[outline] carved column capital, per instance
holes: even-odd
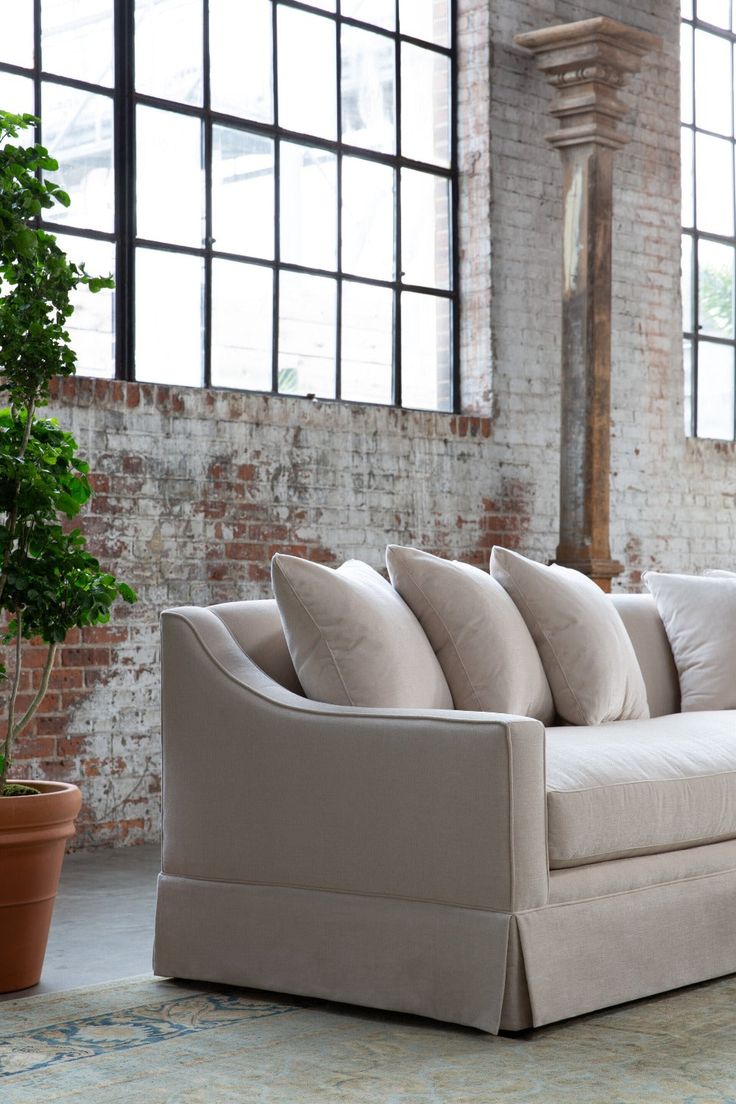
[[[661,46],[660,38],[605,17],[596,18],[554,26],[515,36],[514,42],[534,54],[538,65],[556,91],[555,101],[549,110],[560,122],[560,128],[546,137],[553,146],[562,147],[591,143],[616,149],[628,142],[628,136],[618,130],[618,123],[627,115],[628,107],[618,96],[629,75],[639,71],[643,56]]]

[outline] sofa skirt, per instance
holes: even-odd
[[[419,901],[282,887],[207,881],[163,874],[159,876],[153,968],[156,974],[310,996],[423,1016],[475,1027],[495,1034],[499,1029],[506,978],[507,950],[511,918],[508,914]]]
[[[412,1014],[474,1027],[490,1033],[522,1030],[736,972],[736,869],[546,906],[515,915],[401,899],[202,880],[163,874],[159,877],[154,964],[155,974],[327,999]]]

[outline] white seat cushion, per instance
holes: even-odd
[[[568,867],[639,854],[662,852],[736,837],[736,710],[685,713],[597,726],[566,726],[547,729],[547,791],[550,868]]]

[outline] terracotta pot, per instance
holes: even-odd
[[[0,993],[21,990],[37,984],[40,978],[54,903],[67,839],[74,833],[74,819],[81,805],[81,792],[76,786],[64,783],[15,780],[33,786],[42,792],[37,796],[0,797]]]

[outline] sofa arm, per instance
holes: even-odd
[[[363,709],[312,702],[282,688],[251,662],[220,620],[207,609],[184,607],[162,615],[164,873],[190,877],[410,898],[491,910],[512,911],[544,905],[548,889],[543,726],[536,720],[504,715],[438,710]]]

